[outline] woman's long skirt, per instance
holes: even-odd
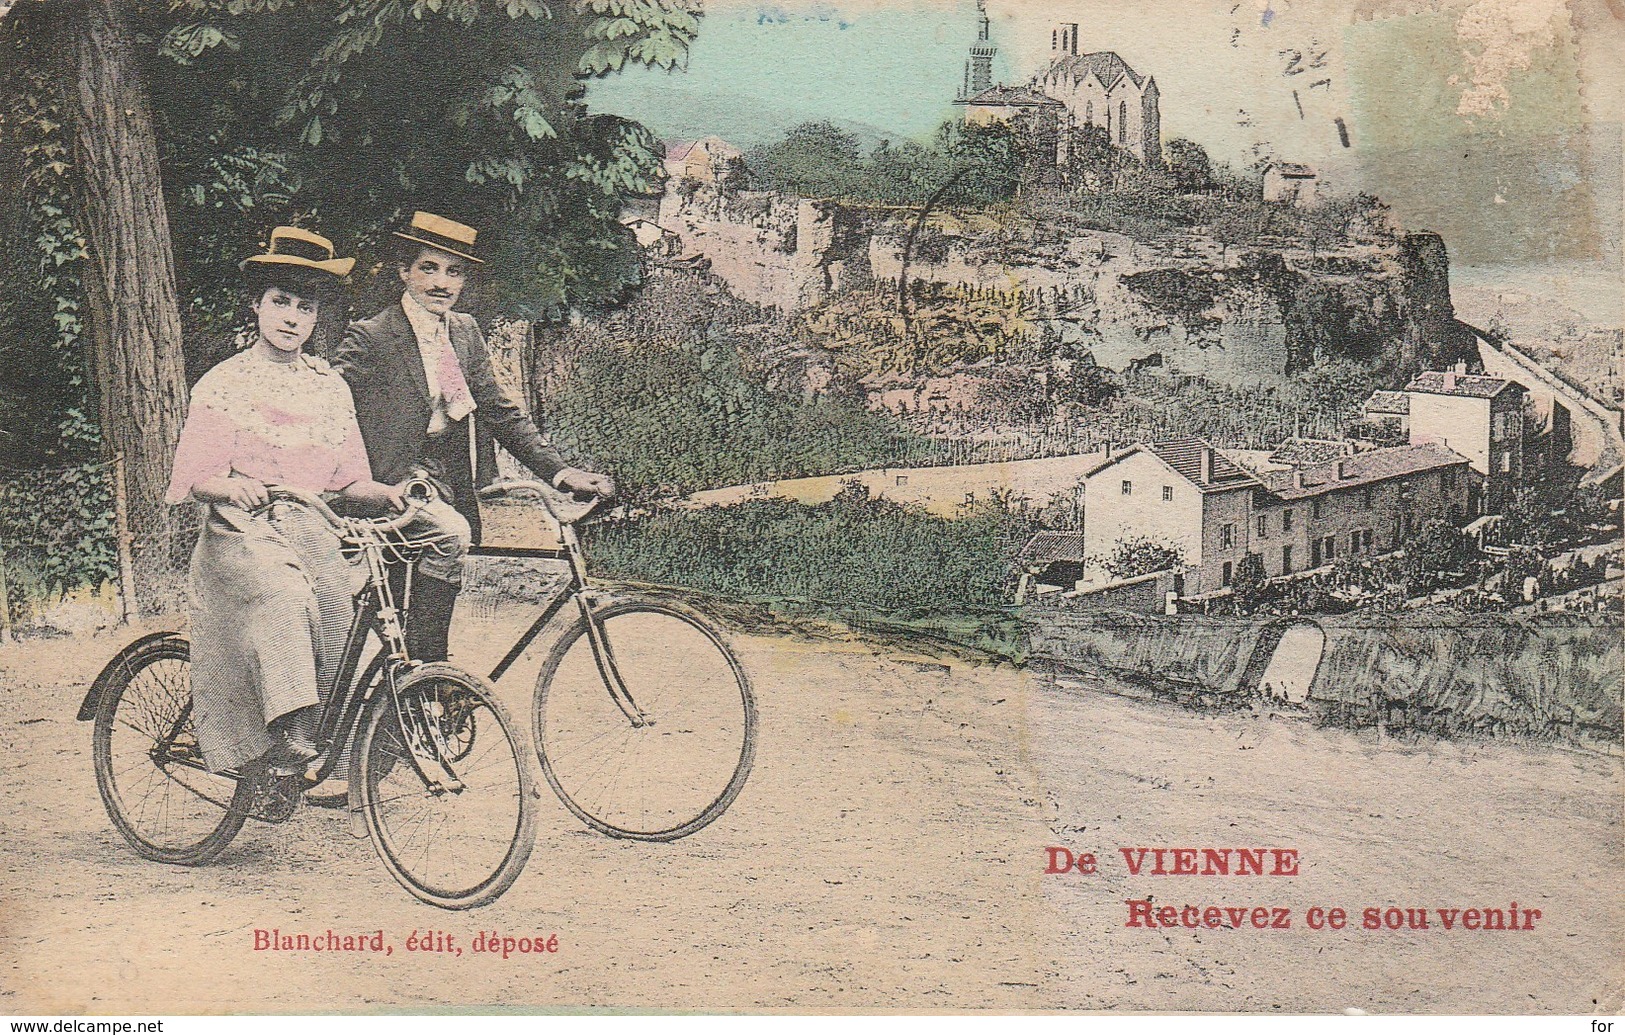
[[[235,507],[207,507],[204,526],[191,560],[189,586],[192,651],[191,676],[196,730],[205,761],[215,771],[236,768],[265,754],[274,743],[266,724],[291,711],[320,702],[329,694],[353,614],[352,582],[336,538],[321,519],[297,505],[279,504],[259,518]]]

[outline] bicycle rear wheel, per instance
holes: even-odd
[[[177,635],[143,643],[115,658],[104,674],[93,729],[93,759],[99,792],[115,828],[142,857],[173,865],[201,865],[217,857],[243,827],[253,793],[247,781],[209,772],[203,761],[193,726],[189,643]]]
[[[536,790],[522,744],[514,731],[512,719],[484,680],[446,664],[426,664],[407,675],[393,691],[381,690],[369,710],[358,742],[351,776],[375,848],[392,876],[417,898],[444,909],[468,909],[489,903],[505,892],[521,874],[533,846]]]
[[[748,778],[755,750],[756,708],[748,677],[724,637],[707,619],[679,604],[631,599],[613,602],[595,612],[628,696],[651,722],[638,726],[612,698],[582,619],[569,626],[552,647],[541,668],[534,697],[534,732],[543,774],[565,807],[589,826],[613,837],[666,842],[691,834],[712,822],[732,804]]]

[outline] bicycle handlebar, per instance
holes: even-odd
[[[569,494],[547,483],[537,480],[511,480],[491,484],[478,490],[478,495],[485,499],[497,498],[516,491],[534,491],[552,519],[562,525],[573,525],[581,523],[604,501],[604,497],[594,496],[586,503],[579,503]]]
[[[348,518],[338,515],[320,496],[302,489],[289,486],[270,485],[266,487],[270,500],[298,503],[322,518],[336,536],[345,536],[359,525],[377,532],[398,532],[414,520],[424,506],[438,499],[439,495],[433,484],[423,479],[412,479],[406,483],[407,507],[401,513],[391,516],[375,518]],[[263,512],[264,508],[259,508],[256,513]]]

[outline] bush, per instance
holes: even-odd
[[[916,611],[939,615],[1003,604],[1007,596],[1014,557],[1038,525],[1029,513],[992,501],[968,507],[959,518],[935,517],[921,508],[873,498],[859,485],[849,485],[832,502],[811,507],[784,500],[755,501],[701,510],[659,512],[643,519],[589,526],[587,545],[595,568],[615,578],[698,589],[728,597],[811,600],[839,608],[862,607],[896,615]]]

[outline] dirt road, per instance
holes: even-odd
[[[0,645],[0,1013],[411,1010],[444,1006],[550,1009],[597,1007],[727,1010],[1171,1010],[1617,1013],[1621,1006],[1619,960],[1625,947],[1620,759],[1514,744],[1401,743],[1256,714],[1203,715],[1047,682],[1010,668],[908,657],[852,643],[741,636],[740,650],[756,681],[763,719],[755,773],[740,800],[717,824],[676,845],[625,844],[588,833],[549,798],[528,870],[504,899],[476,913],[450,914],[415,903],[388,878],[366,841],[351,839],[341,814],[307,807],[284,826],[250,825],[218,864],[192,871],[140,861],[111,830],[94,788],[87,725],[72,720],[87,681],[126,636]],[[1297,876],[1130,876],[1121,847],[1274,847],[1298,852]],[[409,936],[444,931],[468,947],[478,931],[558,935],[557,953],[509,957],[406,952]],[[382,932],[393,954],[255,952],[253,930]],[[1507,907],[1541,911],[1529,931],[1445,929],[1440,911]],[[1152,907],[1193,905],[1196,927],[1129,927],[1130,901],[1151,896]],[[1428,909],[1426,930],[1362,930],[1364,908]],[[1044,875],[1049,845],[1097,854],[1097,874]],[[485,625],[463,623],[458,654],[474,668],[495,655]],[[516,714],[527,715],[530,664],[502,681]],[[1345,909],[1346,929],[1310,929],[1309,907]],[[1242,926],[1201,926],[1209,904]]]

